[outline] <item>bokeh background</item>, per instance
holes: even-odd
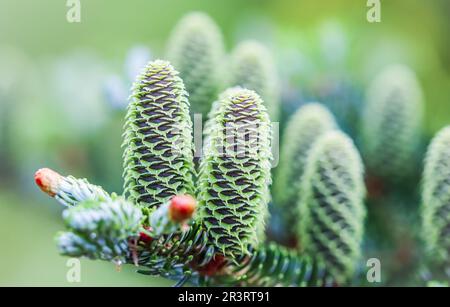
[[[303,1],[299,0],[229,0],[225,1],[147,0],[112,1],[104,0],[81,0],[81,23],[68,23],[66,1],[44,0],[0,0],[0,285],[56,285],[60,286],[87,285],[120,285],[124,286],[171,285],[170,281],[138,275],[128,266],[117,272],[112,264],[82,260],[82,283],[73,284],[66,282],[66,258],[59,257],[52,237],[62,228],[60,207],[36,188],[33,182],[34,171],[41,167],[51,167],[65,174],[89,178],[91,182],[102,185],[109,191],[122,192],[121,132],[128,91],[134,75],[147,60],[163,57],[168,37],[176,22],[187,12],[199,10],[208,13],[222,29],[228,52],[242,39],[252,38],[259,40],[268,46],[274,54],[282,83],[284,117],[300,103],[312,99],[325,101],[341,100],[348,104],[333,104],[335,113],[347,112],[351,103],[355,109],[364,98],[364,89],[380,68],[391,63],[405,63],[415,70],[424,90],[426,106],[425,133],[428,137],[450,122],[450,0],[408,0],[382,1],[381,23],[369,23],[366,18],[367,10],[366,1],[342,0]],[[351,134],[356,127],[343,127]]]

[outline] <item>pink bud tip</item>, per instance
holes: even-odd
[[[49,196],[53,197],[56,195],[59,182],[61,180],[62,176],[56,172],[48,168],[43,168],[38,170],[35,174],[34,178],[36,183],[42,191],[49,195]]]
[[[178,195],[173,197],[170,201],[169,210],[169,216],[172,221],[179,222],[183,222],[191,218],[195,210],[196,206],[196,200],[192,196],[188,195]]]

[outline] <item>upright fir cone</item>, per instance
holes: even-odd
[[[297,202],[300,182],[303,175],[306,161],[309,151],[317,139],[323,134],[332,130],[337,129],[337,125],[333,116],[326,107],[316,103],[310,103],[303,106],[292,116],[287,125],[284,133],[281,151],[280,163],[276,173],[276,179],[274,182],[274,196],[278,210],[283,218],[284,223],[295,233],[297,229],[298,216],[293,212]]]
[[[148,64],[134,85],[132,99],[129,105],[126,120],[124,138],[124,189],[132,201],[151,208],[156,208],[165,203],[173,196],[179,194],[187,194],[194,195],[193,175],[194,171],[192,136],[192,124],[189,114],[189,104],[183,82],[174,68],[167,61],[157,60]]]
[[[422,216],[423,238],[430,256],[435,261],[440,264],[450,266],[450,127],[446,127],[439,132],[433,139],[428,149],[426,157],[423,178],[423,191]]]
[[[423,111],[423,95],[415,73],[407,67],[399,65],[394,65],[383,70],[375,79],[368,90],[363,118],[362,134],[363,155],[368,167],[370,174],[389,180],[397,180],[410,174],[414,165],[414,154],[420,138],[420,134]]]
[[[299,215],[300,216],[299,229],[301,249],[325,264],[326,269],[340,284],[349,280],[354,272],[360,253],[363,232],[365,212],[364,201],[365,191],[363,177],[363,166],[358,152],[350,138],[341,132],[332,131],[325,134],[315,143],[308,156],[300,190]]]
[[[167,54],[168,58],[180,72],[181,77],[185,83],[190,96],[191,110],[192,114],[199,113],[206,117],[213,101],[214,101],[222,85],[221,74],[222,60],[224,53],[223,39],[220,30],[213,20],[206,14],[198,12],[194,12],[187,15],[178,23],[173,32],[170,39]]]
[[[268,111],[271,121],[275,122],[278,120],[280,104],[279,82],[274,61],[269,51],[265,46],[256,41],[243,41],[236,47],[231,56],[229,86],[240,86],[255,91],[261,96]]]
[[[222,95],[213,121],[210,125],[209,144],[205,149],[200,165],[199,184],[199,210],[197,218],[205,226],[217,249],[227,257],[231,258],[248,253],[250,246],[257,244],[264,226],[263,219],[266,215],[269,196],[268,188],[271,181],[270,172],[271,153],[270,148],[270,121],[260,98],[255,92],[245,89],[237,88],[228,91]]]

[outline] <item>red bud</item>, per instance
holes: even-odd
[[[53,197],[56,195],[59,182],[61,180],[62,176],[56,172],[48,168],[43,168],[38,170],[35,174],[34,178],[36,183],[42,191],[49,195],[49,196]]]
[[[195,210],[196,206],[196,200],[192,196],[188,195],[178,195],[173,197],[170,201],[169,210],[169,216],[172,221],[178,222],[182,222],[191,218]]]
[[[142,232],[139,233],[139,240],[145,243],[146,244],[150,244],[148,243],[152,242],[153,238],[147,234],[148,233],[142,231]],[[147,230],[151,230],[151,228],[147,226],[144,226],[144,229]]]

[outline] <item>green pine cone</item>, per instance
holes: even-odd
[[[178,24],[172,34],[170,39],[167,53],[167,57],[179,71],[181,77],[184,81],[188,92],[191,105],[191,114],[200,113],[206,117],[211,106],[222,86],[221,73],[221,63],[224,53],[223,39],[220,30],[213,20],[206,14],[198,12],[187,14]]]
[[[422,217],[423,237],[430,255],[437,262],[443,264],[450,265],[450,126],[440,131],[433,139],[428,149],[426,157],[423,178],[423,192]]]
[[[132,99],[129,105],[126,120],[124,138],[124,189],[132,201],[151,208],[156,208],[163,204],[176,194],[187,194],[194,195],[193,176],[194,171],[192,133],[192,124],[189,114],[189,104],[183,82],[179,77],[177,71],[166,61],[157,60],[149,63],[134,85]]]
[[[389,67],[379,74],[370,86],[367,95],[366,107],[364,111],[362,131],[363,135],[363,152],[370,174],[393,180],[408,176],[414,168],[414,155],[420,135],[423,107],[422,91],[414,72],[407,67],[397,65]]]
[[[268,111],[271,121],[275,122],[278,121],[280,104],[279,81],[277,77],[277,73],[274,61],[269,51],[265,46],[255,41],[244,41],[236,47],[231,56],[229,86],[240,86],[257,92],[263,100]]]
[[[306,163],[304,176],[301,183],[299,208],[299,229],[301,248],[313,257],[324,263],[327,270],[339,283],[347,282],[354,272],[357,261],[360,255],[360,246],[362,242],[365,212],[364,202],[365,190],[363,178],[363,166],[358,152],[350,138],[341,132],[332,131],[325,134],[317,140],[310,152]]]
[[[301,107],[290,119],[286,127],[283,138],[280,161],[276,174],[276,180],[274,180],[274,196],[277,207],[286,225],[295,232],[297,228],[298,216],[293,212],[297,202],[299,186],[304,170],[305,164],[309,151],[316,140],[323,134],[332,130],[337,129],[337,125],[333,116],[326,107],[316,103],[310,103]]]
[[[60,233],[57,238],[58,247],[61,254],[73,257],[88,257],[93,259],[112,260],[119,260],[123,262],[130,258],[128,240],[130,237],[138,235],[143,216],[141,210],[131,203],[122,198],[118,197],[117,198],[104,201],[86,201],[75,207],[71,207],[63,212],[63,220],[69,231]]]
[[[247,254],[249,247],[258,243],[258,237],[262,236],[264,224],[263,217],[267,216],[267,206],[269,198],[268,188],[271,182],[270,172],[271,162],[270,140],[271,136],[269,119],[262,101],[256,93],[245,89],[236,88],[227,91],[221,95],[221,100],[218,104],[217,114],[210,126],[209,145],[205,146],[204,155],[200,163],[199,186],[199,211],[197,217],[205,226],[219,252],[233,259],[237,256]]]

